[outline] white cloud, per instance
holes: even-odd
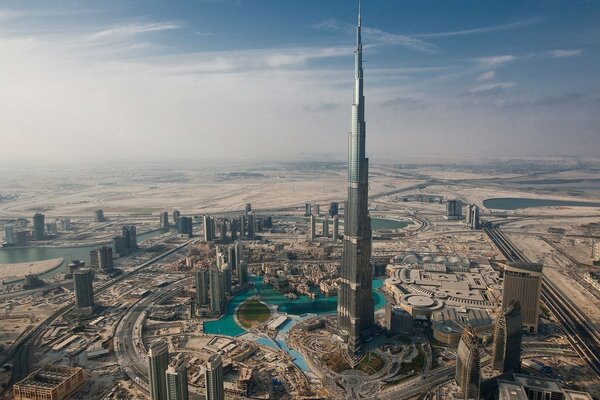
[[[427,38],[459,36],[492,32],[510,30],[524,27],[533,25],[538,23],[542,20],[539,18],[533,18],[506,24],[485,27],[461,30],[456,31],[444,32],[430,33],[411,35],[417,37]]]
[[[571,57],[576,56],[582,53],[582,49],[565,50],[567,49],[559,49],[548,52],[552,57],[556,58],[560,58]]]
[[[513,82],[500,82],[502,83],[497,83],[483,84],[472,87],[467,91],[471,94],[476,94],[488,92],[496,91],[500,89],[506,89],[514,87],[517,84]]]
[[[517,59],[517,56],[511,55],[499,55],[497,56],[483,57],[476,59],[477,63],[483,66],[492,68],[493,67],[498,67],[504,65]]]
[[[477,81],[486,81],[494,79],[496,74],[494,70],[490,70],[492,71],[488,71],[481,74],[477,77]]]
[[[111,27],[88,35],[88,40],[120,40],[125,38],[129,38],[141,34],[165,31],[168,30],[172,30],[181,28],[181,25],[171,22],[148,22],[146,23],[130,23]]]

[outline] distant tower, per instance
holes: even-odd
[[[314,241],[316,238],[316,219],[314,214],[311,214],[309,222],[309,236],[311,241]]]
[[[329,212],[329,216],[332,217],[337,216],[338,214],[339,206],[337,202],[332,202],[330,203]]]
[[[211,310],[214,315],[221,315],[221,304],[224,299],[223,286],[222,279],[223,281],[222,273],[215,267],[211,267],[209,273],[209,278],[210,300]]]
[[[230,224],[231,235],[231,239],[232,241],[236,241],[238,238],[238,220],[234,218],[232,218]]]
[[[150,394],[151,400],[163,400],[167,399],[166,373],[169,363],[169,354],[167,342],[162,339],[161,340],[151,343],[149,347],[148,358],[148,373]]]
[[[247,227],[247,219],[246,215],[241,215],[240,218],[240,238],[244,238],[246,237]]]
[[[515,299],[501,314],[498,319],[495,327],[493,349],[493,367],[501,373],[510,372],[519,372],[520,368],[520,361],[522,334],[522,320],[520,304]]]
[[[114,266],[112,247],[108,246],[103,246],[97,250],[97,255],[98,265],[97,263],[98,268],[104,272],[109,272],[113,270]]]
[[[223,291],[227,296],[231,295],[232,283],[232,270],[229,263],[228,262],[223,264],[222,263],[221,269],[223,286],[224,290]]]
[[[220,220],[219,224],[220,238],[220,239],[222,243],[226,243],[227,241],[227,227],[226,220],[222,219],[224,220]]]
[[[160,227],[163,228],[167,228],[170,226],[169,221],[169,215],[167,211],[163,211],[160,215]]]
[[[195,271],[196,300],[197,307],[201,307],[209,304],[209,292],[210,288],[209,277],[209,268],[201,268]]]
[[[478,206],[474,204],[470,206],[469,205],[469,209],[470,217],[468,218],[470,227],[475,230],[480,229],[480,210]]]
[[[339,216],[337,215],[336,214],[333,218],[333,241],[336,242],[339,240]]]
[[[248,267],[246,262],[242,260],[238,263],[237,267],[238,285],[242,285],[248,282]]]
[[[206,365],[205,376],[205,396],[206,400],[224,400],[225,398],[224,392],[223,371],[221,356],[216,352],[209,357]]]
[[[122,227],[122,235],[126,240],[127,246],[130,252],[136,251],[138,249],[137,238],[137,234],[135,225],[127,225]]]
[[[518,263],[506,263],[504,270],[504,275],[502,299],[502,310],[506,310],[514,300],[518,301],[521,307],[523,329],[530,333],[537,333],[540,310],[541,288],[543,265],[534,263],[516,262]]]
[[[93,288],[93,275],[91,269],[78,269],[73,272],[73,278],[75,297],[75,304],[77,309],[82,310],[91,310],[95,307]]]
[[[480,363],[480,357],[477,340],[475,333],[472,327],[469,324],[464,330],[461,336],[457,352],[456,363],[456,372],[455,379],[463,394],[464,400],[479,399],[481,378]]]
[[[232,269],[236,269],[237,265],[236,250],[234,245],[230,245],[227,249],[227,259]]]
[[[472,223],[472,219],[471,221],[472,215],[472,211],[474,206],[475,205],[471,204],[467,206],[466,218],[466,222],[467,226],[471,227]]]
[[[17,243],[17,239],[15,234],[14,225],[15,224],[6,224],[5,226],[4,224],[5,239],[5,243],[8,245],[13,245]]]
[[[101,209],[97,209],[95,212],[95,221],[98,222],[104,222],[105,220],[104,211]]]
[[[352,130],[349,135],[348,156],[348,193],[345,207],[344,240],[342,255],[341,276],[338,294],[338,305],[337,312],[339,329],[348,336],[348,352],[350,356],[355,357],[361,353],[361,336],[374,325],[374,303],[372,293],[372,278],[371,253],[372,239],[370,218],[368,208],[368,159],[365,155],[366,143],[365,101],[363,91],[363,77],[360,9],[358,10],[357,45],[355,52],[355,73],[354,96],[352,108]]]
[[[213,222],[212,217],[208,215],[204,215],[203,219],[203,223],[204,227],[203,226],[204,232],[204,241],[208,242],[214,240],[214,238],[212,230],[212,226]]]
[[[312,208],[311,203],[307,203],[309,202],[305,203],[305,209],[304,216],[310,216],[311,214],[311,210]]]
[[[462,201],[458,200],[447,200],[447,204],[446,206],[447,210],[447,214],[446,216],[448,220],[458,220],[462,219]]]
[[[184,235],[188,236],[190,239],[193,235],[193,221],[191,217],[185,217],[181,216],[178,218],[177,225],[178,233]]]
[[[329,220],[327,216],[326,215],[323,219],[322,226],[322,235],[327,238],[329,235]]]
[[[247,233],[248,237],[250,238],[254,238],[255,234],[255,214],[254,212],[250,212],[247,217],[248,228]]]
[[[44,223],[45,218],[43,214],[39,213],[36,213],[33,217],[33,225],[34,239],[37,240],[44,240],[45,238],[45,221]]]
[[[245,208],[245,214],[248,215],[252,210],[252,208],[250,203],[246,203]]]
[[[180,215],[180,211],[176,210],[174,210],[172,214],[173,224],[176,225],[177,225],[177,221],[181,214]]]
[[[179,353],[169,364],[166,370],[166,380],[167,400],[189,400],[188,389],[187,366],[183,354]]]

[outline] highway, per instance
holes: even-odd
[[[600,379],[600,333],[590,324],[585,315],[556,285],[544,276],[542,282],[541,298],[543,302],[557,319],[561,325],[569,341],[575,350],[588,365],[594,374]],[[529,262],[522,252],[493,224],[488,222],[484,224],[483,230],[509,262]]]
[[[46,328],[56,319],[72,310],[74,306],[74,301],[70,300],[64,305],[49,316],[36,327],[14,344],[9,351],[7,359],[7,363],[13,363],[13,368],[10,381],[5,390],[13,386],[12,385],[26,376],[30,369],[30,358],[33,354],[34,350]],[[95,296],[102,293],[118,282],[134,274],[160,260],[188,246],[194,240],[192,239],[149,260],[141,264],[137,267],[101,285],[94,287]]]

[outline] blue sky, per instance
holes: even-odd
[[[149,158],[158,156],[196,158],[295,158],[344,157],[350,117],[356,2],[349,0],[201,0],[193,1],[56,1],[0,1],[0,134],[5,148],[24,148],[39,159],[60,159],[69,154],[82,158]],[[450,159],[515,156],[598,156],[600,152],[600,1],[445,1],[363,0],[363,13],[367,109],[368,151],[372,158],[401,161],[419,156]],[[89,143],[108,144],[90,152]]]

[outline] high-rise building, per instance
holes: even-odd
[[[209,268],[201,268],[195,271],[196,300],[196,307],[202,307],[209,304],[209,292],[210,288],[209,275]]]
[[[33,217],[33,236],[35,240],[44,240],[45,238],[45,221],[44,223],[45,218],[43,214],[39,213],[36,213]]]
[[[467,219],[468,225],[471,229],[480,229],[480,210],[478,206],[474,204],[468,206],[468,215]]]
[[[329,220],[327,216],[323,218],[322,225],[322,235],[327,238],[329,235]]]
[[[114,266],[112,247],[108,246],[103,246],[97,250],[96,249],[97,255],[97,267],[101,270],[105,272],[109,272],[113,270]]]
[[[467,207],[466,217],[465,218],[467,226],[471,227],[472,223],[471,219],[472,217],[472,211],[474,206],[473,204],[469,204]]]
[[[73,278],[76,308],[80,310],[90,311],[95,307],[93,287],[93,272],[89,269],[78,269],[73,272]]]
[[[181,214],[180,211],[176,210],[175,209],[172,213],[172,215],[173,225],[177,226],[177,221]]]
[[[365,155],[366,139],[365,104],[363,90],[362,48],[361,37],[361,18],[359,9],[357,33],[357,47],[355,51],[355,70],[354,99],[352,107],[352,130],[349,135],[348,158],[348,196],[345,208],[344,240],[342,255],[341,277],[338,293],[338,306],[337,310],[339,327],[343,334],[348,336],[348,351],[350,355],[358,355],[361,351],[361,336],[374,325],[374,303],[372,295],[371,239],[371,227],[368,209],[368,159]]]
[[[6,224],[5,226],[4,224],[5,239],[5,243],[8,245],[14,245],[17,243],[17,239],[15,233],[14,224]]]
[[[149,388],[151,400],[163,400],[167,399],[166,371],[169,364],[169,351],[167,342],[163,339],[150,343],[148,354],[148,368]]]
[[[193,235],[193,221],[191,217],[188,217],[180,216],[177,221],[177,225],[178,233],[184,235],[186,235],[191,238]]]
[[[67,268],[67,272],[65,275],[65,279],[73,279],[73,274],[76,270],[80,269],[85,268],[85,262],[77,260],[72,260],[70,264],[68,264]]]
[[[163,211],[160,215],[160,227],[163,228],[167,228],[170,226],[169,223],[169,214],[167,211]]]
[[[203,220],[204,237],[204,241],[208,242],[214,240],[213,229],[212,230],[213,221],[212,217],[208,215],[204,215]]]
[[[221,266],[223,289],[224,294],[228,296],[231,295],[232,283],[232,270],[230,265],[227,261],[227,263],[223,263]]]
[[[122,235],[126,240],[127,246],[130,252],[136,251],[138,248],[136,227],[133,225],[127,225],[122,227]]]
[[[334,242],[337,242],[339,238],[339,216],[337,215],[333,217],[333,231],[332,233]]]
[[[227,224],[225,219],[223,219],[219,221],[219,227],[220,239],[222,243],[228,242],[227,241]]]
[[[449,220],[458,220],[462,219],[462,201],[458,200],[447,200],[446,209],[446,218]]]
[[[248,223],[247,236],[250,238],[254,238],[255,234],[255,227],[256,229],[255,223],[256,221],[254,212],[250,212],[247,216],[247,225]]]
[[[224,392],[223,369],[221,357],[219,353],[213,353],[208,359],[205,371],[205,396],[206,400],[224,400],[225,398]]]
[[[104,222],[105,220],[104,211],[101,209],[97,209],[94,214],[96,223],[97,222]]]
[[[331,217],[338,216],[339,206],[337,202],[332,202],[330,203],[329,212],[329,216]]]
[[[188,388],[187,365],[184,357],[182,353],[178,353],[176,357],[171,360],[166,370],[166,382],[167,400],[189,400]]]
[[[252,210],[252,208],[250,203],[246,203],[245,208],[245,214],[248,215]]]
[[[399,333],[407,335],[411,335],[413,331],[413,319],[412,315],[399,306],[392,305],[391,303],[387,302],[385,306],[385,315],[384,317],[387,330],[393,333]]]
[[[236,241],[238,239],[238,235],[239,225],[238,220],[234,218],[232,218],[230,222],[231,239],[232,241]]]
[[[227,249],[227,259],[232,269],[235,269],[237,266],[237,259],[235,253],[235,247],[234,245],[230,245]]]
[[[97,269],[99,266],[99,259],[98,252],[96,249],[90,251],[90,268],[95,269]]]
[[[472,327],[469,325],[463,330],[457,351],[456,364],[456,372],[455,379],[462,392],[464,400],[474,399],[478,400],[480,396],[481,373],[480,366],[480,357],[477,339],[476,335]]]
[[[522,322],[524,330],[530,333],[537,333],[540,310],[541,288],[543,265],[538,263],[534,263],[516,262],[517,263],[506,263],[504,270],[504,274],[502,304],[502,310],[506,310],[514,300],[518,301],[521,307]]]
[[[510,381],[498,380],[498,400],[529,400],[524,388],[520,385]]]
[[[117,254],[120,257],[126,256],[130,253],[130,249],[128,245],[128,239],[123,236],[115,236],[112,240],[112,246],[113,252]]]
[[[248,267],[246,262],[242,260],[238,263],[237,268],[238,285],[242,285],[248,282]]]
[[[521,340],[522,342],[522,320],[520,304],[515,299],[508,307],[502,311],[496,323],[494,335],[493,352],[493,365],[495,369],[502,373],[510,371],[516,372],[520,371]]]
[[[211,310],[214,315],[221,315],[221,306],[224,299],[223,283],[222,282],[223,278],[222,274],[217,267],[210,267],[209,276],[209,280],[210,300]]]
[[[307,202],[306,204],[305,202],[305,209],[304,216],[310,216],[311,214],[312,207],[311,203]]]
[[[241,241],[239,241],[235,243],[235,253],[236,265],[243,260],[244,260],[244,254],[243,245]]]
[[[309,222],[309,237],[311,241],[314,241],[316,237],[316,218],[314,214],[311,214]]]

